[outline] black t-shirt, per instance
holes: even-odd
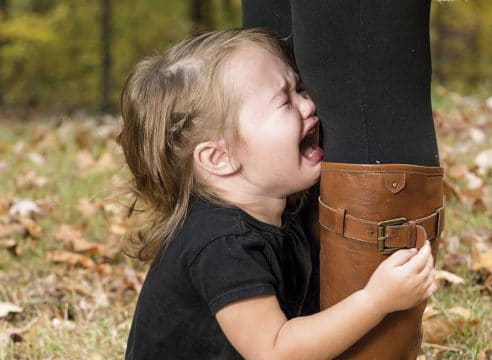
[[[301,315],[304,301],[307,295],[311,271],[311,251],[301,226],[292,214],[284,213],[282,228],[258,221],[238,208],[222,207],[196,198],[192,203],[183,227],[153,263],[150,268],[140,293],[128,340],[126,359],[241,359],[240,355],[227,340],[215,318],[215,313],[225,305],[247,298],[263,295],[276,295],[282,310],[289,319]]]

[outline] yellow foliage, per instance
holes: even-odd
[[[24,14],[20,16],[12,18],[2,22],[0,29],[0,41],[23,41],[41,43],[46,43],[52,41],[54,38],[54,33],[47,19],[36,14]]]

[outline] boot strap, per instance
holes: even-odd
[[[404,218],[385,220],[377,222],[367,220],[348,214],[346,209],[333,209],[326,204],[319,198],[320,211],[319,216],[320,225],[326,229],[334,232],[341,236],[360,241],[377,244],[378,251],[384,254],[388,254],[403,248],[419,248],[423,246],[426,240],[431,240],[440,236],[444,223],[444,207],[440,207],[433,213],[425,217],[413,220],[408,220]]]

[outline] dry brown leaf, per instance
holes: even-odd
[[[474,318],[469,310],[459,306],[455,306],[446,310],[445,309],[446,317],[442,312],[438,311],[433,307],[428,312],[432,312],[432,316],[425,316],[425,311],[422,325],[424,334],[423,341],[427,343],[444,345],[447,341],[448,337],[456,335],[462,335],[464,331],[465,325],[474,326],[478,324],[478,320]]]
[[[0,224],[0,238],[4,238],[16,236],[21,235],[19,236],[24,236],[26,232],[26,231],[25,227],[20,224],[14,223],[10,223],[12,224]]]
[[[80,198],[77,204],[77,209],[83,216],[88,217],[92,216],[99,210],[100,206],[100,204],[91,202],[88,198]]]
[[[100,255],[108,258],[112,258],[117,251],[118,253],[118,249],[110,247],[106,245],[87,241],[83,236],[81,229],[77,227],[68,225],[60,225],[55,235],[55,238],[64,242],[73,250],[79,252],[86,252],[95,255]]]
[[[108,152],[104,152],[98,159],[96,162],[95,166],[89,171],[92,173],[97,173],[111,170],[115,168],[116,163],[112,154]]]
[[[481,269],[485,269],[490,272],[492,272],[492,229],[474,229],[463,234],[463,240],[469,243],[471,247],[472,270],[477,271]]]
[[[471,258],[463,254],[456,252],[447,252],[444,256],[442,267],[445,270],[452,272],[457,272],[460,268],[464,266],[469,267],[471,264]]]
[[[118,220],[113,219],[109,226],[109,231],[114,234],[117,235],[124,235],[127,231],[129,226],[126,222]]]
[[[43,176],[39,176],[35,170],[31,169],[27,169],[20,172],[16,178],[14,179],[14,183],[17,189],[30,190],[35,189],[39,189],[45,187],[49,182],[48,178]]]
[[[11,205],[12,198],[10,196],[0,193],[0,216],[6,214],[8,211]]]
[[[461,316],[464,320],[466,320],[474,322],[477,320],[475,319],[473,319],[472,316],[471,311],[467,309],[460,306],[455,306],[446,310],[447,312],[448,313]]]
[[[472,270],[476,271],[482,269],[486,269],[487,271],[492,272],[492,249],[488,249],[488,250],[484,252],[480,252],[476,250],[472,250]]]
[[[115,169],[116,163],[113,157],[109,152],[105,152],[96,160],[90,152],[86,150],[82,150],[78,152],[76,162],[77,169],[80,171],[80,175],[84,176],[88,174],[93,174]]]
[[[464,164],[457,164],[450,167],[446,170],[446,174],[450,177],[458,180],[463,179],[468,172],[469,172],[468,167]]]
[[[4,332],[0,334],[0,347],[5,347],[9,346],[10,342],[20,342],[24,340],[24,334],[30,330],[34,324],[38,322],[39,318],[35,318],[21,328],[14,327],[10,327],[6,328]]]
[[[37,150],[42,152],[46,152],[50,149],[55,148],[58,144],[58,140],[56,136],[53,132],[49,131],[47,131],[42,134],[36,139],[35,140],[33,144],[33,148]]]
[[[17,305],[13,304],[9,302],[0,302],[0,318],[4,318],[5,317],[10,313],[19,313],[23,311],[23,308]]]
[[[435,316],[427,320],[422,322],[423,334],[423,341],[428,343],[435,344],[444,344],[447,342],[447,338],[453,334],[454,330],[453,325],[451,321],[443,317],[439,316]]]
[[[18,247],[17,241],[13,239],[9,238],[5,238],[7,239],[0,239],[0,248],[4,248],[8,250],[13,256],[17,256],[17,257],[22,255],[22,251],[20,247]]]
[[[467,185],[467,189],[470,190],[475,190],[480,189],[483,187],[484,183],[481,177],[478,176],[472,172],[469,172],[465,174],[465,178]]]
[[[23,217],[19,217],[18,220],[26,229],[30,236],[34,238],[38,238],[41,236],[42,230],[41,226],[39,225],[33,220],[29,218]]]
[[[106,276],[112,273],[113,268],[110,264],[104,263],[102,264],[98,264],[92,269],[95,271],[100,275]]]
[[[91,146],[93,142],[92,130],[86,127],[81,127],[79,128],[78,128],[74,137],[75,142],[80,149],[87,149]]]
[[[88,170],[95,165],[96,162],[94,158],[91,153],[87,150],[82,150],[77,153],[76,162],[76,167],[79,171],[83,172]]]
[[[486,350],[482,350],[478,355],[476,359],[477,360],[492,360],[492,347],[492,343],[490,344],[491,348],[490,348]]]
[[[64,263],[70,265],[74,265],[72,266],[78,265],[82,266],[86,268],[93,268],[95,264],[93,260],[86,256],[72,252],[56,250],[54,251],[48,251],[45,256],[46,260],[50,262],[60,263]]]
[[[448,271],[442,270],[436,270],[435,273],[435,279],[438,281],[444,281],[455,285],[462,284],[464,283],[464,279],[459,276]]]
[[[481,129],[477,127],[472,127],[469,131],[470,137],[473,142],[477,144],[481,144],[486,140],[486,136],[485,132]]]
[[[478,168],[478,173],[482,175],[487,175],[488,171],[492,169],[492,149],[488,149],[481,152],[476,156],[474,161],[476,165]]]
[[[442,313],[438,310],[436,308],[434,304],[431,303],[426,305],[423,315],[422,320],[425,321],[437,315],[441,314]]]

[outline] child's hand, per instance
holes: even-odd
[[[417,249],[400,250],[391,255],[390,257],[380,264],[371,277],[364,290],[379,309],[388,313],[395,311],[407,309],[412,307],[427,299],[438,288],[434,281],[433,263],[433,259],[430,244],[427,240],[425,244],[417,253]]]

